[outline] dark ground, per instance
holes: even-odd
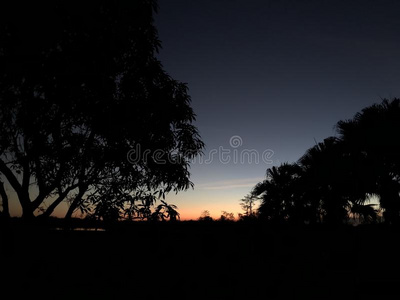
[[[1,230],[2,286],[1,291],[10,290],[12,297],[0,297],[6,299],[23,296],[58,299],[259,299],[396,299],[400,292],[400,261],[399,230],[380,225],[370,226],[331,228],[324,227],[272,228],[263,224],[182,222],[175,224],[157,224],[139,223],[113,231],[98,232],[78,231],[57,231],[40,228]]]

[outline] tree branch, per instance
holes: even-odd
[[[21,185],[16,177],[9,167],[5,164],[3,160],[0,159],[0,172],[4,174],[7,179],[12,187],[18,195],[18,199],[22,207],[23,212],[22,216],[25,218],[32,218],[33,216],[33,211],[31,206],[31,202],[29,196],[28,190],[23,190]]]
[[[68,187],[65,191],[61,193],[57,199],[52,202],[52,203],[42,215],[39,216],[41,217],[48,217],[52,214],[54,210],[67,196],[69,192],[78,187],[78,184],[76,184]]]
[[[86,192],[87,190],[87,186],[82,186],[82,184],[79,188],[79,191],[75,198],[72,202],[65,216],[65,219],[71,219],[72,215],[77,208],[78,208],[83,196]]]
[[[22,181],[22,190],[26,192],[30,191],[29,190],[29,185],[31,174],[29,163],[29,160],[27,152],[27,143],[25,138],[24,141],[24,148],[25,156],[22,157],[23,176]]]
[[[55,189],[56,189],[60,182],[65,168],[62,161],[61,161],[60,166],[54,179],[50,185],[46,186],[42,180],[42,179],[39,181],[38,179],[39,190],[39,194],[36,198],[32,203],[32,207],[34,210],[38,208],[43,202],[46,197]],[[40,175],[40,172],[35,172],[39,179]],[[41,184],[40,181],[41,181],[43,182]]]
[[[21,195],[22,189],[21,185],[18,180],[14,174],[11,170],[11,169],[7,167],[6,163],[2,160],[0,158],[0,172],[3,173],[11,185],[12,187],[18,195],[19,197],[20,193]]]

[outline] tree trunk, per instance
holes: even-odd
[[[32,206],[32,204],[29,197],[29,193],[27,191],[26,193],[22,193],[18,195],[22,208],[22,219],[24,219],[26,221],[31,221],[33,218],[34,220],[34,210]]]
[[[72,217],[72,215],[77,207],[78,207],[77,203],[76,198],[75,198],[69,207],[67,212],[65,216],[65,217],[66,220],[70,220]]]
[[[4,185],[4,184],[1,180],[0,183],[0,195],[2,199],[2,207],[3,205],[2,216],[5,218],[10,218],[9,208],[9,204],[8,197],[5,190]]]
[[[22,207],[23,212],[22,217],[26,220],[30,220],[34,218],[32,203],[31,203],[29,195],[29,185],[27,185],[21,186],[21,185],[16,177],[13,173],[1,159],[0,162],[0,171],[7,179],[10,184],[17,194],[18,195],[18,199]]]
[[[53,212],[56,207],[66,198],[69,192],[76,188],[76,186],[69,186],[65,191],[60,194],[59,195],[57,199],[55,200],[51,204],[42,215],[39,216],[43,218],[48,218]]]
[[[66,195],[64,196],[63,194],[59,196],[40,216],[42,218],[48,218],[53,213],[55,208],[65,199]]]
[[[31,208],[27,206],[24,206],[22,209],[22,219],[26,220],[24,221],[29,221],[34,219],[34,214]]]
[[[80,188],[79,192],[76,196],[75,198],[72,202],[65,216],[66,221],[67,220],[70,220],[72,217],[72,215],[76,209],[79,205],[80,201],[81,201],[83,196],[86,191],[86,188]]]

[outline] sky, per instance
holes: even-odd
[[[187,83],[197,118],[196,124],[206,145],[203,156],[197,158],[192,162],[190,171],[194,189],[167,196],[167,201],[178,206],[182,219],[197,219],[204,210],[208,210],[213,218],[218,218],[222,211],[237,213],[241,211],[239,200],[249,193],[254,185],[264,179],[267,169],[285,162],[296,162],[306,150],[327,137],[335,135],[335,124],[340,120],[351,118],[361,109],[385,98],[400,97],[400,1],[395,0],[363,1],[311,0],[306,1],[292,0],[270,1],[266,0],[159,0],[159,13],[154,17],[162,47],[158,56],[167,72],[175,79]],[[9,204],[13,215],[19,215],[21,210],[16,200]],[[55,211],[56,216],[65,216],[66,204],[62,204]],[[16,197],[9,188],[10,198]]]
[[[197,219],[204,210],[209,210],[213,217],[219,217],[222,211],[241,213],[239,200],[245,196],[256,183],[264,179],[267,168],[286,162],[296,162],[306,150],[327,137],[335,135],[335,124],[340,120],[351,118],[361,109],[385,98],[400,97],[400,1],[314,1],[204,0],[198,1],[176,0],[159,0],[159,12],[155,19],[163,49],[158,56],[167,72],[175,79],[188,84],[194,110],[197,115],[196,125],[206,145],[203,156],[195,159],[191,165],[191,179],[195,185],[194,190],[167,195],[167,201],[177,205],[183,219]]]

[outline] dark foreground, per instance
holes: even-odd
[[[139,223],[127,228],[109,232],[61,231],[38,229],[14,229],[1,233],[2,294],[8,289],[12,296],[0,298],[5,299],[23,296],[58,299],[281,299],[365,299],[393,299],[400,294],[400,261],[399,230],[382,226],[328,228],[324,227],[284,228],[272,228],[262,224],[181,222],[176,224],[147,224]]]

